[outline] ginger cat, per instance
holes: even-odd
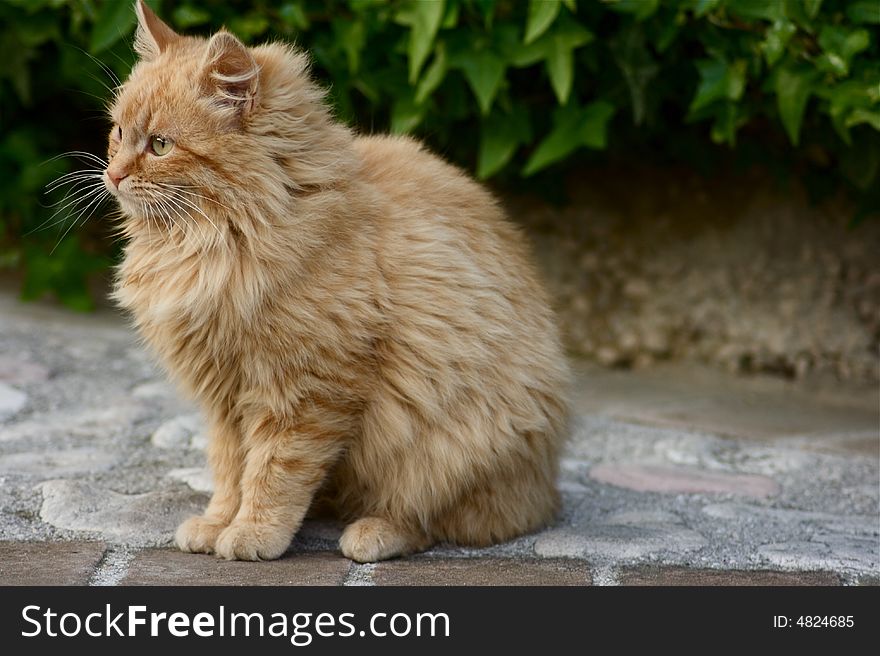
[[[439,541],[485,546],[538,528],[553,520],[559,498],[555,487],[558,453],[568,427],[565,391],[568,375],[552,314],[523,239],[487,191],[409,138],[357,135],[334,119],[321,91],[309,78],[307,56],[279,42],[250,48],[224,30],[207,39],[178,35],[138,0],[137,64],[113,103],[106,186],[123,208],[126,246],[113,294],[173,378],[198,401],[211,426],[209,457],[216,489],[204,514],[182,523],[175,536],[181,550],[246,560],[275,559],[284,553],[308,512],[329,512],[349,522],[339,542],[343,555],[366,563],[422,550]]]

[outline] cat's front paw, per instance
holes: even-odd
[[[182,523],[178,528],[175,535],[175,543],[181,551],[192,553],[213,553],[219,534],[227,527],[226,523],[214,518],[202,515],[191,517]]]
[[[426,537],[415,532],[402,529],[384,518],[376,517],[364,517],[347,526],[340,539],[339,545],[344,556],[359,563],[369,563],[405,555],[425,548],[430,545]]]
[[[240,521],[235,521],[220,533],[215,546],[215,552],[217,556],[228,560],[245,560],[249,561],[266,560],[272,560],[279,557],[287,550],[292,536],[288,533],[272,527],[261,526],[252,522]]]

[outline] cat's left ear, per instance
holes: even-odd
[[[135,7],[138,23],[135,36],[134,49],[143,61],[151,61],[157,58],[173,42],[182,38],[158,17],[143,0],[136,0]]]
[[[205,92],[213,96],[218,103],[235,111],[239,118],[243,118],[252,111],[256,103],[259,83],[259,67],[247,47],[233,35],[221,30],[210,39],[203,64]]]

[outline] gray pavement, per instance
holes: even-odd
[[[563,511],[555,526],[485,550],[441,545],[425,554],[380,564],[356,565],[341,557],[335,545],[342,527],[332,522],[307,522],[284,558],[274,563],[226,563],[210,557],[177,553],[169,545],[176,524],[205,504],[211,486],[203,451],[206,438],[197,412],[166,382],[121,316],[106,308],[92,315],[76,315],[46,304],[22,304],[10,292],[0,291],[0,580],[8,584],[249,584],[404,585],[408,584],[701,585],[876,585],[880,579],[880,408],[877,389],[817,379],[793,383],[773,378],[745,378],[697,365],[668,364],[637,371],[610,370],[576,362],[575,428],[562,464]]]

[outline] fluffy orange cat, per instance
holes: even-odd
[[[566,367],[553,317],[522,238],[486,190],[408,138],[358,135],[334,120],[319,88],[309,78],[307,57],[281,43],[248,48],[225,30],[206,39],[177,35],[139,0],[136,50],[141,58],[115,100],[105,183],[124,211],[125,255],[114,293],[174,379],[199,402],[211,426],[209,457],[216,489],[204,514],[182,523],[175,536],[181,550],[246,560],[275,559],[284,553],[308,512],[331,512],[349,522],[339,542],[342,553],[355,561],[370,562],[425,549],[439,541],[488,546],[550,523],[557,508],[557,457],[566,429]]]

